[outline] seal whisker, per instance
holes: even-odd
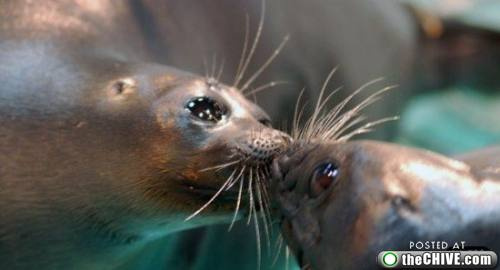
[[[366,119],[362,116],[355,118],[359,113],[360,110],[352,109],[344,113],[337,117],[337,115],[344,106],[346,104],[342,104],[341,108],[332,110],[333,114],[332,115],[328,115],[324,117],[324,121],[318,126],[322,126],[315,133],[315,135],[321,134],[320,136],[324,138],[333,138],[336,136],[331,134],[336,134]],[[345,123],[349,122],[349,124]]]
[[[306,126],[306,132],[303,138],[314,138],[314,130],[321,126],[328,126],[327,122],[328,123],[335,123],[340,120],[337,117],[338,115],[352,99],[355,96],[362,91],[367,87],[383,79],[382,78],[378,78],[367,83],[363,85],[356,90],[348,96],[337,105],[328,113],[322,118],[321,122],[324,122],[320,125],[315,125],[315,123]],[[318,114],[324,108],[320,106],[317,112]],[[321,101],[318,99],[318,103]],[[321,93],[320,96],[321,99]]]
[[[203,56],[203,62],[205,77],[205,79],[209,79],[210,78],[209,74],[208,65],[207,61],[206,56]]]
[[[205,204],[192,214],[185,219],[185,221],[187,221],[193,218],[201,212],[213,202],[220,194],[232,179],[234,175],[237,172],[234,169],[232,173],[224,183],[218,190]]]
[[[247,221],[247,225],[249,225],[251,220],[254,208],[253,207],[254,203],[253,190],[253,175],[252,170],[249,170],[249,182],[248,186],[249,202],[249,215]]]
[[[351,121],[342,127],[338,128],[330,128],[327,126],[318,131],[318,134],[322,134],[319,137],[322,139],[327,140],[333,138],[337,139],[338,135],[336,134],[342,134],[354,126],[366,120],[366,117],[362,116],[360,116],[355,118]]]
[[[293,118],[291,136],[294,138],[298,138],[298,136],[300,132],[301,129],[299,125],[302,118],[303,113],[305,106],[302,107],[300,111],[300,113],[298,108],[302,99],[303,95],[305,91],[305,88],[303,88],[300,92],[296,102],[294,110],[294,114]]]
[[[216,70],[217,62],[217,56],[215,52],[212,57],[212,65],[211,69],[210,78],[214,78]]]
[[[261,238],[259,225],[258,218],[256,211],[255,203],[252,200],[251,206],[252,210],[254,213],[255,214],[253,218],[254,222],[255,230],[256,234],[256,238],[257,256],[257,265],[258,265],[257,269],[260,269],[261,263]]]
[[[283,237],[281,234],[277,237],[274,247],[276,250],[276,254],[275,254],[271,265],[274,266],[277,262],[281,253],[281,249],[283,248]]]
[[[287,81],[272,81],[270,82],[259,86],[251,91],[247,93],[245,93],[245,96],[253,95],[265,90],[272,88],[276,86],[281,85],[288,83]]]
[[[248,12],[245,17],[245,34],[243,47],[239,62],[237,68],[235,76],[233,83],[233,87],[237,85],[237,80],[240,76],[241,70],[246,56],[246,52],[248,44],[249,38],[249,17]]]
[[[323,122],[327,122],[323,124],[325,124],[331,121],[337,121],[337,116],[344,107],[348,104],[350,100],[360,92],[364,90],[367,87],[381,80],[382,80],[382,78],[378,78],[378,79],[373,80],[366,83],[360,87],[351,94],[345,98],[342,102],[335,106],[332,111],[330,111],[327,115],[323,117]],[[303,137],[307,138],[311,138],[311,132],[313,131],[308,131],[306,136]],[[310,125],[306,127],[310,130],[315,128],[315,126],[314,125]],[[320,102],[321,94],[318,100],[318,104]],[[323,107],[317,107],[320,111]],[[327,78],[328,81],[331,78]]]
[[[320,105],[322,102],[324,93],[326,89],[328,84],[335,72],[336,72],[337,68],[336,67],[332,69],[332,70],[327,76],[326,80],[324,82],[319,94],[319,96],[316,103],[315,108],[311,117],[308,121],[309,124],[306,124],[306,126],[305,130],[308,131],[311,129],[307,127],[314,126],[315,124],[316,118],[317,118],[319,114],[321,109]]]
[[[221,67],[220,65],[219,69],[217,73],[217,76],[215,77],[217,82],[219,82],[223,72],[225,64],[225,59],[223,58],[221,62]]]
[[[326,79],[316,103],[315,111],[311,117],[300,131],[298,127],[301,115],[295,117],[294,121],[297,122],[295,130],[292,134],[296,139],[312,140],[317,138],[334,140],[351,127],[362,122],[365,118],[363,117],[354,118],[365,108],[378,100],[382,93],[394,88],[394,86],[386,87],[369,96],[353,108],[343,113],[339,117],[339,114],[355,96],[370,86],[384,79],[379,77],[364,84],[344,99],[325,115],[319,116],[327,101],[331,98],[332,94],[338,91],[339,89],[335,90],[324,99],[323,100],[324,91],[335,70],[335,68]]]
[[[343,137],[338,138],[338,141],[342,141],[341,142],[349,140],[353,136],[372,131],[372,129],[371,128],[377,125],[391,121],[394,121],[399,119],[399,117],[398,116],[394,116],[392,117],[388,117],[367,123],[366,124],[347,134],[342,136]]]
[[[236,201],[236,206],[232,220],[228,229],[228,231],[230,231],[235,223],[240,206],[241,202],[243,189],[244,183],[244,177],[242,177],[240,181],[239,189],[238,194],[237,203]]]
[[[238,182],[238,180],[242,177],[242,173],[243,174],[246,167],[245,164],[240,171],[240,172],[237,177],[235,177],[233,181],[227,186],[226,190],[228,190],[234,186],[234,184]]]
[[[261,189],[263,189],[259,174],[257,172],[256,177],[256,189],[258,202],[261,209],[260,213],[263,221],[263,225],[266,238],[266,242],[268,249],[269,252],[270,250],[270,236],[268,219],[267,210],[268,210],[267,206],[264,201],[262,194]]]
[[[247,68],[253,57],[253,55],[255,51],[260,40],[265,19],[266,5],[265,0],[262,0],[261,6],[261,10],[259,23],[257,31],[255,35],[254,40],[251,47],[249,52],[246,56],[246,58],[238,75],[233,86],[237,88],[246,71]]]
[[[255,93],[253,93],[252,95],[251,93],[252,99],[252,100],[256,105],[258,101],[257,102],[257,97]]]
[[[267,189],[268,191],[268,188],[262,180],[260,180],[260,183],[262,191],[264,202],[269,204],[270,200],[270,199]],[[266,179],[266,174],[263,172],[261,176],[262,176],[262,179]],[[270,218],[269,220],[271,220]]]
[[[392,86],[390,87],[386,87],[382,89],[371,95],[357,105],[355,107],[344,113],[338,118],[333,121],[332,124],[326,132],[328,134],[334,134],[332,135],[338,134],[338,130],[345,126],[345,125],[357,115],[365,108],[378,100],[380,95],[385,92],[393,88]],[[333,136],[329,139],[336,139],[336,136]],[[345,104],[342,105],[345,106]],[[326,137],[328,136],[323,136]]]
[[[209,167],[199,170],[199,172],[203,172],[213,170],[220,170],[230,166],[238,163],[242,161],[240,160],[235,160],[237,161],[232,161],[227,163],[221,164],[215,166]]]
[[[273,229],[272,228],[272,219],[270,213],[270,198],[267,192],[268,188],[265,184],[265,182],[261,180],[259,180],[260,188],[261,191],[263,196],[263,200],[265,208],[264,208],[268,222],[269,228]],[[262,179],[266,179],[266,176],[264,172],[261,176],[262,176]]]
[[[306,121],[305,127],[308,132],[305,136],[308,137],[313,137],[313,132],[314,134],[317,127],[323,127],[324,125],[323,121],[324,122],[328,119],[327,115],[319,118],[319,123],[317,124],[310,120]],[[318,112],[322,111],[327,102],[328,101],[329,101],[332,96],[339,91],[343,87],[338,87],[340,88],[337,88],[324,99],[321,103],[318,108]]]
[[[243,92],[259,77],[261,73],[267,69],[267,68],[274,60],[279,54],[289,40],[289,35],[286,35],[283,39],[282,41],[260,68],[244,83],[240,90]]]

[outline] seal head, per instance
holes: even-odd
[[[484,178],[468,164],[427,151],[373,141],[353,141],[345,143],[298,143],[285,155],[274,163],[273,195],[281,216],[283,233],[302,266],[311,269],[374,269],[376,255],[383,250],[407,250],[410,241],[466,241],[467,245],[482,246],[498,250],[500,215],[498,208],[500,191],[499,178]],[[359,262],[374,262],[363,264]]]
[[[116,265],[125,261],[127,251],[163,235],[192,227],[231,220],[235,206],[235,192],[227,187],[216,200],[202,209],[204,213],[186,223],[184,219],[205,204],[233,176],[246,168],[243,174],[266,170],[273,159],[289,142],[288,136],[270,127],[270,120],[260,108],[246,99],[237,89],[219,83],[212,79],[198,76],[162,65],[121,61],[91,50],[76,51],[41,41],[19,43],[6,41],[0,44],[0,164],[0,209],[3,214],[0,220],[0,266],[28,268],[31,262],[49,268],[72,268],[81,261],[85,263],[92,261],[98,269],[101,263]],[[80,259],[74,260],[71,254],[87,254]],[[116,246],[116,256],[106,256]],[[26,257],[38,259],[22,260]]]

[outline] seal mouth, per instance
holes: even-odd
[[[214,187],[203,185],[188,183],[182,183],[181,186],[184,191],[193,194],[195,194],[201,197],[205,198],[209,198],[213,196],[218,193],[220,187]],[[218,198],[224,200],[236,200],[238,195],[238,192],[232,189],[228,189],[230,190],[226,190],[219,195]]]

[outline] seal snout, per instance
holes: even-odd
[[[239,140],[238,145],[236,149],[236,153],[240,158],[248,163],[256,165],[269,165],[275,157],[284,152],[287,147],[291,142],[291,138],[286,134],[277,130],[265,128],[257,132],[250,131],[250,135]]]

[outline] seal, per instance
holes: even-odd
[[[150,243],[169,233],[197,226],[228,221],[233,215],[237,193],[228,185],[237,183],[248,175],[262,175],[274,156],[281,151],[289,140],[287,135],[271,128],[269,118],[260,108],[246,99],[237,89],[221,84],[217,80],[198,76],[162,65],[122,60],[91,47],[75,50],[65,44],[41,39],[27,40],[2,40],[0,47],[0,210],[0,269],[87,269],[91,268],[108,269],[121,266]],[[185,222],[186,216],[201,212],[195,210],[204,210],[204,214]]]
[[[242,27],[246,13],[252,18],[259,12],[260,6],[253,2],[224,1],[191,4],[181,1],[98,1],[64,0],[35,3],[29,0],[0,2],[1,90],[0,106],[2,111],[0,134],[1,147],[0,186],[2,196],[0,230],[0,268],[41,268],[111,268],[124,265],[132,256],[126,256],[127,251],[142,259],[137,265],[144,268],[152,253],[160,253],[161,249],[149,246],[149,241],[138,241],[115,248],[109,239],[146,239],[131,231],[147,232],[151,240],[166,232],[217,221],[214,216],[216,211],[225,212],[223,200],[214,201],[205,209],[203,219],[193,219],[188,223],[180,223],[185,216],[209,201],[225,178],[233,173],[229,169],[198,172],[200,168],[221,162],[216,151],[201,150],[211,142],[230,136],[222,150],[243,132],[225,128],[241,120],[250,122],[240,126],[250,131],[261,113],[251,104],[237,110],[253,113],[250,119],[232,111],[227,125],[218,125],[213,129],[191,125],[192,121],[173,121],[181,126],[162,127],[151,142],[157,121],[151,117],[141,118],[147,109],[160,111],[159,99],[166,103],[166,96],[158,96],[158,104],[149,86],[172,86],[179,95],[183,87],[198,91],[194,98],[205,94],[203,79],[162,66],[146,64],[152,62],[202,73],[202,57],[216,53],[225,57],[226,68],[221,78],[229,78],[239,64],[244,36]],[[295,38],[301,38],[274,71],[263,74],[257,82],[263,85],[270,79],[299,80],[297,88],[314,81],[330,67],[332,55],[348,55],[321,49],[331,57],[296,57],[307,51],[317,55],[316,50],[308,50],[317,31],[303,31],[306,20],[286,20],[278,22],[285,6],[272,2],[270,28],[265,28],[262,35],[263,48],[275,47],[281,36],[276,34],[297,31]],[[160,220],[175,214],[179,222],[160,230],[139,229],[153,224],[145,213],[162,209],[169,213],[157,215]],[[378,5],[346,9],[357,14],[374,14],[373,9],[383,10],[377,24],[394,26],[387,19],[397,12]],[[288,90],[291,98],[266,98],[267,111],[281,116],[294,94]],[[321,1],[307,4],[309,13],[294,14],[289,18],[306,17],[325,7]],[[383,36],[381,44],[387,48],[388,35],[371,31],[362,37],[371,41],[374,36]],[[250,181],[248,166],[242,166],[233,177],[244,175],[246,185]],[[249,70],[259,63],[268,62],[267,58],[244,64]],[[346,40],[352,35],[335,35],[330,41]],[[396,48],[403,48],[399,37],[390,39]],[[368,73],[355,80],[354,85],[375,75]],[[120,208],[126,194],[130,200],[128,209]],[[381,71],[380,61],[369,61],[375,63],[376,77]],[[137,256],[138,244],[150,247]],[[181,108],[187,100],[181,100],[169,109]],[[149,208],[141,201],[145,194],[149,195]],[[99,88],[110,95],[99,99]],[[239,99],[240,95],[229,92],[230,100]],[[314,59],[313,65],[306,65],[302,59]],[[400,65],[386,64],[401,73]],[[163,157],[168,165],[156,167]],[[150,262],[155,270],[162,263]],[[356,75],[361,74],[359,68],[351,68]],[[200,241],[193,241],[203,247],[210,246]],[[324,12],[324,18],[333,18],[329,12]],[[256,51],[255,57],[269,56]],[[362,70],[368,70],[365,57]],[[289,75],[283,78],[283,65]],[[347,16],[365,20],[366,16]],[[248,44],[247,52],[252,51],[253,44]],[[187,115],[181,111],[170,116]],[[183,185],[174,186],[172,178]],[[162,150],[169,151],[168,156],[161,155]],[[134,230],[121,228],[135,225]],[[179,187],[185,187],[185,193],[180,193]],[[352,46],[336,46],[344,50]],[[374,50],[379,58],[382,50]],[[170,73],[175,80],[166,80]],[[217,103],[229,102],[218,98]],[[139,192],[147,186],[147,193]],[[388,57],[400,60],[406,57]],[[168,179],[168,188],[162,188]],[[274,26],[287,26],[285,30]],[[140,176],[141,182],[133,181]]]
[[[274,162],[273,197],[278,207],[282,222],[282,232],[303,267],[307,269],[373,269],[377,267],[374,259],[382,250],[407,250],[410,241],[445,241],[449,243],[465,241],[467,246],[481,246],[499,252],[500,222],[500,164],[498,159],[499,147],[494,147],[462,156],[462,161],[424,150],[387,143],[361,140],[338,143],[297,142],[288,153]]]

